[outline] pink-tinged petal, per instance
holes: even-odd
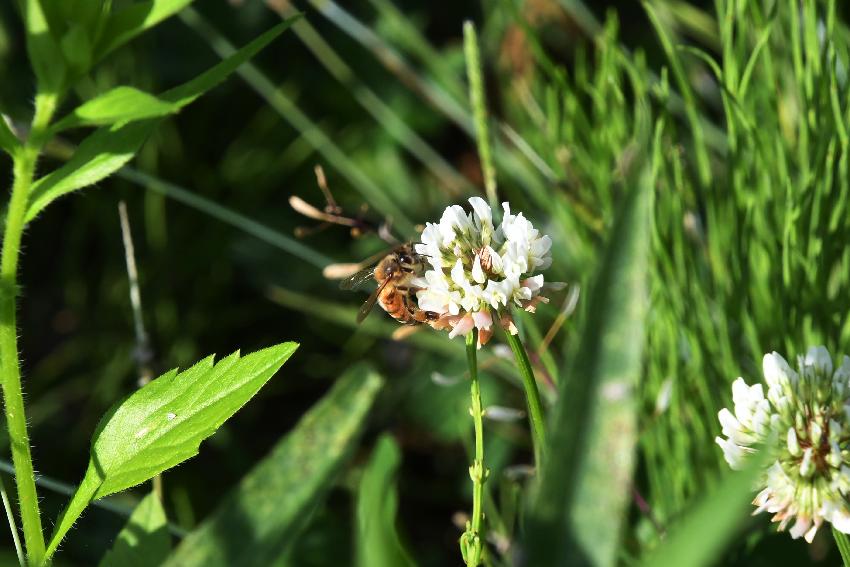
[[[491,328],[492,324],[492,317],[488,310],[472,312],[472,317],[474,321],[476,327],[481,330],[487,330]]]
[[[471,316],[467,314],[458,320],[454,325],[452,329],[449,334],[450,339],[460,335],[460,336],[464,336],[470,332],[474,327],[474,322]]]

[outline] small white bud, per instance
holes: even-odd
[[[795,457],[799,457],[802,453],[802,450],[799,444],[795,429],[792,427],[788,429],[787,438],[787,447],[790,454]]]
[[[807,478],[811,476],[815,471],[815,465],[813,457],[813,449],[810,447],[804,450],[802,461],[800,465],[800,474],[803,478]]]

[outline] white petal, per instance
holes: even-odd
[[[823,345],[809,348],[804,359],[804,364],[807,366],[813,366],[817,371],[823,375],[832,375],[832,370],[833,368],[831,358],[826,347]]]
[[[763,371],[765,380],[770,388],[780,387],[780,391],[786,385],[796,382],[796,374],[790,367],[785,359],[775,351],[764,356],[763,361]]]
[[[472,273],[472,277],[478,284],[483,284],[488,280],[482,268],[481,264],[480,255],[476,254],[473,264]]]

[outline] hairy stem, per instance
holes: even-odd
[[[466,336],[467,357],[471,382],[470,390],[471,400],[470,413],[474,422],[475,452],[474,460],[469,470],[473,485],[473,509],[471,519],[467,524],[467,528],[460,540],[463,557],[467,567],[473,567],[479,565],[482,559],[483,545],[483,508],[484,484],[489,473],[484,464],[483,427],[483,412],[480,391],[480,386],[477,369],[477,328]]]
[[[506,333],[508,343],[514,355],[522,380],[528,407],[528,411],[535,456],[535,463],[538,471],[546,451],[546,440],[545,423],[540,396],[532,368],[526,350],[519,337],[520,336]]]
[[[15,472],[15,478],[28,561],[30,565],[41,565],[44,559],[45,545],[39,509],[22,392],[18,351],[16,314],[18,286],[17,282],[18,262],[21,238],[25,224],[25,216],[37,158],[40,151],[43,135],[55,108],[55,97],[40,94],[36,99],[36,108],[29,140],[13,157],[13,171],[14,179],[8,209],[0,257],[0,384],[3,394],[6,420]]]

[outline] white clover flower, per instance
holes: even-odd
[[[826,347],[810,347],[804,357],[798,357],[798,371],[794,371],[782,356],[774,352],[764,356],[763,369],[767,390],[766,397],[761,384],[749,386],[739,377],[733,384],[734,413],[724,408],[718,415],[724,437],[716,437],[726,460],[733,469],[743,468],[746,458],[760,446],[776,458],[760,478],[760,486],[764,486],[753,501],[757,508],[754,513],[767,512],[774,514],[773,519],[782,531],[794,520],[789,532],[793,538],[804,537],[810,544],[821,524],[828,522],[841,532],[850,533],[850,357],[844,356],[838,369],[833,372],[833,363]]]
[[[479,347],[492,337],[494,318],[512,333],[517,333],[507,307],[514,305],[533,312],[538,303],[548,301],[541,293],[545,287],[543,274],[533,274],[551,265],[551,239],[538,231],[522,214],[512,214],[508,203],[503,203],[503,218],[498,227],[494,225],[492,210],[482,198],[474,197],[468,200],[473,209],[470,214],[458,205],[447,207],[438,223],[427,223],[415,248],[417,253],[424,256],[430,267],[421,278],[414,280],[413,285],[421,289],[417,293],[418,307],[440,315],[431,325],[438,329],[450,329],[450,337],[467,334],[474,328],[479,328]]]

